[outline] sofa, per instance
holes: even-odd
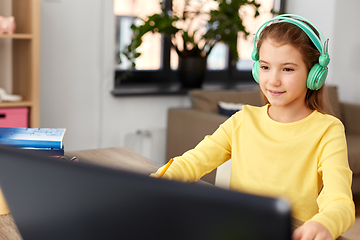
[[[255,85],[253,89],[244,91],[234,90],[215,91],[197,90],[193,90],[189,92],[192,102],[192,107],[188,109],[169,109],[168,113],[167,132],[166,158],[169,159],[173,157],[181,155],[186,151],[195,147],[205,136],[213,133],[228,117],[220,114],[218,105],[219,101],[231,103],[240,103],[261,106],[264,104],[261,96],[260,89]],[[337,87],[335,86],[326,86],[327,89],[329,102],[333,109],[334,115],[342,121],[345,127],[348,149],[349,166],[353,172],[353,180],[352,189],[354,194],[360,193],[360,104],[352,104],[339,101]],[[201,179],[213,184],[215,183],[216,169],[208,174]]]

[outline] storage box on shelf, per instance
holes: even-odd
[[[28,108],[24,107],[20,107],[18,108],[0,108],[0,127],[23,128],[27,128],[28,126]]]

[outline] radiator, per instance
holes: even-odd
[[[120,144],[147,158],[156,164],[161,165],[165,164],[168,161],[165,159],[166,153],[166,129],[140,129],[136,130],[126,131],[121,134],[120,139],[121,143]]]

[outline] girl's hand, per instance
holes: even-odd
[[[293,240],[333,240],[333,239],[329,231],[323,225],[319,223],[314,221],[310,221],[295,230],[292,237]]]

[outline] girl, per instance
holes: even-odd
[[[293,217],[306,222],[293,232],[293,239],[334,239],[353,225],[355,218],[355,212],[351,189],[352,173],[348,166],[347,151],[344,128],[339,119],[327,114],[323,83],[326,77],[329,58],[327,51],[327,41],[323,45],[318,35],[318,31],[307,20],[295,15],[279,15],[261,26],[255,36],[253,58],[255,62],[253,69],[254,78],[259,84],[267,104],[262,107],[245,106],[221,125],[211,136],[207,136],[193,149],[176,158],[163,177],[169,179],[191,182],[197,181],[204,175],[228,160],[232,158],[230,189],[255,194],[277,197],[284,196],[290,201]],[[158,176],[162,168],[151,176]]]

